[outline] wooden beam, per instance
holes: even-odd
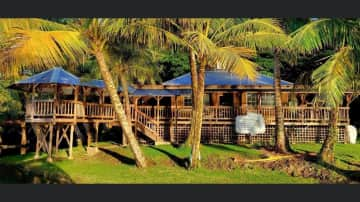
[[[24,121],[21,125],[21,141],[20,145],[21,143],[20,153],[21,155],[25,155],[26,153],[27,140],[26,133],[26,124]],[[0,136],[0,141],[1,141],[1,137]],[[0,143],[1,145],[1,142]]]
[[[49,136],[48,151],[48,155],[47,160],[48,162],[52,162],[53,161],[52,158],[52,153],[53,137],[53,124],[50,124],[49,127]]]
[[[98,150],[98,137],[99,133],[98,135],[99,131],[99,123],[97,122],[94,123],[95,135],[95,147],[97,152]]]
[[[40,133],[40,128],[38,124],[32,124],[32,127],[34,132],[36,136],[36,143],[35,154],[34,159],[39,159],[40,155],[40,137],[41,139],[40,135],[41,131]]]
[[[70,135],[69,150],[69,157],[67,158],[72,159],[73,159],[73,147],[74,131],[74,124],[71,124],[70,129]]]

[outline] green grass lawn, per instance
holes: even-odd
[[[96,154],[92,156],[87,155],[84,149],[80,147],[74,149],[74,160],[69,160],[65,158],[60,158],[67,156],[64,149],[58,154],[59,158],[52,163],[45,162],[46,155],[42,155],[40,160],[33,160],[33,152],[23,156],[18,155],[2,157],[0,160],[0,164],[15,165],[21,165],[36,173],[42,173],[46,172],[49,175],[59,173],[70,178],[75,183],[165,183],[268,183],[319,183],[316,179],[311,178],[293,177],[281,171],[266,170],[259,167],[236,167],[229,169],[223,165],[227,164],[230,157],[236,157],[244,159],[257,159],[262,158],[263,152],[249,146],[227,145],[201,145],[202,166],[199,170],[189,171],[183,167],[184,162],[183,159],[187,157],[190,152],[189,148],[176,148],[170,145],[148,146],[141,146],[144,153],[149,160],[149,167],[144,169],[138,169],[134,164],[131,153],[129,149],[106,143],[101,143],[99,147],[100,151]],[[355,145],[336,145],[336,156],[341,160],[345,160],[349,162],[360,162],[360,144]],[[292,145],[298,152],[309,151],[317,151],[321,146],[317,144]],[[2,183],[13,182],[10,180],[0,180]]]

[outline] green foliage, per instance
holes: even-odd
[[[274,63],[272,54],[261,54],[254,59],[255,63],[259,65],[260,67],[259,72],[262,74],[269,76],[273,76],[273,73]]]
[[[184,74],[190,71],[190,68],[188,54],[183,52],[177,51],[168,51],[166,52],[164,51],[161,58],[159,59],[158,63],[161,69],[161,73],[160,74],[162,81],[166,81]]]
[[[11,120],[17,119],[23,116],[24,112],[22,109],[22,105],[20,100],[20,96],[18,92],[12,91],[11,90],[5,88],[10,84],[10,81],[7,81],[4,80],[0,81],[0,120],[2,120],[13,119]]]

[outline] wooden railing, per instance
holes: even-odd
[[[86,103],[85,106],[85,113],[86,117],[91,118],[96,118],[111,119],[115,119],[115,112],[111,104],[102,104],[90,103]]]
[[[151,117],[146,115],[146,114],[140,111],[137,111],[136,116],[136,121],[152,131],[155,132],[159,124],[154,120],[155,119]]]
[[[111,120],[115,120],[115,112],[111,104],[105,104],[87,103],[64,100],[62,100],[56,103],[52,100],[37,100],[27,102],[26,107],[26,119],[41,118],[83,118]],[[267,122],[275,122],[275,112],[274,107],[265,107],[267,106],[257,107],[243,106],[236,108],[229,106],[205,106],[204,111],[204,120],[209,121],[220,121],[233,120],[238,115],[242,115],[249,112],[253,112],[262,114]],[[157,121],[164,121],[172,119],[183,120],[191,120],[192,106],[170,107],[162,106],[158,107],[154,106],[137,106],[137,113],[135,112],[135,108],[132,104],[131,109],[131,117],[132,121],[136,121],[137,115],[144,118],[143,113],[147,118],[151,118]],[[330,118],[330,108],[326,107],[294,107],[284,106],[283,109],[284,117],[284,121],[289,122],[327,122]],[[339,107],[339,122],[349,122],[349,107]]]

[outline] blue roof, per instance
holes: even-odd
[[[191,94],[191,90],[189,89],[136,89],[135,92],[132,93],[132,95],[147,96],[167,96],[182,95]]]
[[[17,82],[13,85],[32,84],[59,84],[76,85],[80,84],[80,79],[74,75],[64,70],[63,68],[59,67],[55,67],[51,69],[40,73],[23,80]]]
[[[92,81],[83,82],[82,81],[80,85],[88,87],[101,88],[105,88],[105,84],[103,80],[90,80]],[[136,89],[131,86],[128,86],[128,89],[129,93],[133,93],[135,90]],[[119,92],[123,90],[121,86],[119,86],[118,89]]]
[[[267,85],[273,85],[274,81],[272,77],[264,75],[259,74],[255,81],[251,81],[250,79],[246,78],[241,78],[238,76],[236,74],[220,70],[216,70],[218,71],[206,71],[205,74],[205,86],[212,85]],[[188,73],[163,83],[161,84],[165,85],[191,85],[191,78],[190,73]],[[293,83],[282,80],[281,81],[281,85],[292,85]]]

